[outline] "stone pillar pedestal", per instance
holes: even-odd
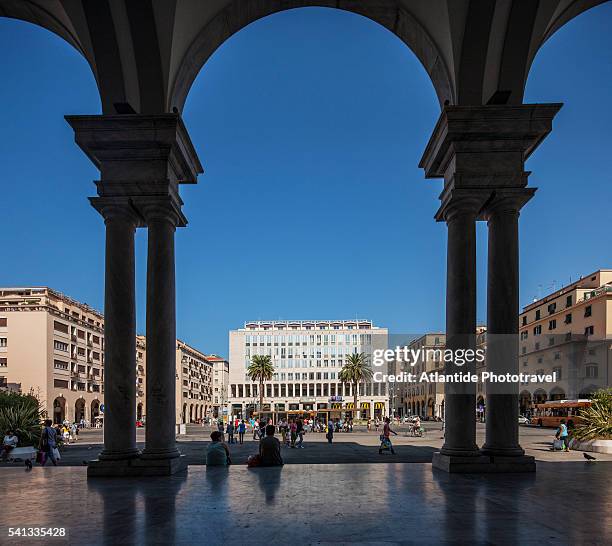
[[[531,105],[445,106],[420,162],[427,178],[444,178],[444,189],[440,197],[441,205],[435,219],[448,223],[447,315],[447,349],[474,349],[476,299],[475,246],[474,221],[489,220],[488,340],[491,333],[504,334],[504,344],[493,343],[493,349],[486,362],[497,371],[516,371],[518,364],[517,344],[518,308],[518,209],[510,212],[507,206],[499,206],[501,196],[518,195],[527,200],[535,190],[526,188],[529,173],[524,171],[524,162],[552,129],[552,121],[562,104],[535,104]],[[434,454],[433,466],[449,472],[489,472],[534,471],[535,464],[532,458],[525,457],[518,443],[518,389],[502,393],[490,392],[490,382],[487,388],[487,441],[483,451],[478,451],[475,444],[475,385],[445,385],[445,443],[440,453]],[[460,371],[474,373],[475,367],[466,365],[461,369],[447,362],[446,373]]]
[[[176,226],[185,226],[187,222],[181,211],[182,202],[179,195],[179,184],[195,183],[202,168],[179,114],[135,115],[66,116],[67,121],[74,129],[76,142],[100,170],[101,178],[96,184],[99,197],[93,198],[92,203],[103,215],[110,205],[121,204],[131,215],[129,220],[114,214],[107,219],[106,318],[106,377],[105,448],[98,460],[90,462],[87,476],[134,476],[169,475],[186,469],[186,462],[175,447],[175,358],[176,336],[174,268],[174,232]],[[149,243],[147,306],[147,446],[140,457],[135,445],[136,389],[134,282],[134,228],[149,226]]]

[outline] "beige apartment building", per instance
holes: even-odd
[[[17,288],[0,288],[0,384],[25,393],[30,392],[38,397],[50,418],[56,422],[84,420],[94,424],[103,420],[104,388],[104,317],[100,312],[48,287],[21,287]],[[201,352],[177,339],[176,358],[176,390],[177,424],[198,421],[212,413],[212,365]],[[136,336],[136,420],[146,418],[146,336]]]
[[[347,354],[363,352],[370,357],[375,349],[387,349],[387,329],[375,326],[369,320],[309,321],[305,320],[291,321],[247,321],[244,327],[229,333],[230,357],[228,414],[239,417],[249,417],[259,410],[258,384],[251,381],[246,372],[253,355],[270,355],[275,369],[272,381],[265,383],[263,415],[276,419],[304,413],[321,418],[348,416],[355,416],[353,386],[341,383],[339,376]],[[361,417],[385,416],[389,414],[389,395],[386,383],[372,381],[359,386],[359,412]]]
[[[215,354],[205,357],[213,365],[213,385],[212,418],[218,418],[227,413],[229,374],[229,362],[225,359]]]
[[[198,423],[205,419],[209,419],[212,415],[212,387],[213,365],[204,354],[180,340],[177,340],[176,351],[176,424]]]
[[[612,270],[601,269],[526,306],[519,317],[520,338],[519,367],[522,373],[556,373],[556,383],[523,383],[520,388],[520,407],[522,412],[532,408],[535,403],[551,400],[589,398],[593,391],[612,384],[610,379],[611,369],[610,355],[612,334]]]
[[[48,416],[56,422],[66,419],[77,422],[83,419],[93,422],[100,415],[104,389],[104,319],[101,313],[60,293],[45,287],[29,287],[25,288],[0,288],[0,375],[23,392],[31,392],[41,400]]]

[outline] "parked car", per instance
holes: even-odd
[[[522,415],[519,415],[518,420],[519,425],[524,425],[529,424],[529,419],[526,417]]]

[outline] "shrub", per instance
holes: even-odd
[[[0,392],[0,433],[4,434],[8,430],[12,430],[18,438],[20,446],[30,445],[37,446],[40,440],[43,411],[39,400],[35,397],[28,394],[10,393],[4,393]]]
[[[576,424],[574,431],[574,436],[579,440],[612,439],[612,388],[607,388],[596,391],[593,395],[591,406],[584,409],[581,413],[581,418]]]

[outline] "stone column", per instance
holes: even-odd
[[[518,333],[519,297],[519,241],[518,222],[520,209],[535,193],[534,187],[521,189],[497,191],[487,207],[488,235],[487,336],[487,354],[486,365],[487,371],[500,375],[519,373]],[[481,451],[487,455],[512,457],[525,455],[519,444],[518,414],[519,394],[519,385],[515,383],[501,383],[489,382],[486,387],[486,441]]]
[[[119,201],[93,197],[92,204],[104,216],[106,228],[104,330],[105,340],[104,393],[105,408],[104,415],[104,447],[99,456],[100,460],[119,460],[137,457],[135,416],[136,406],[136,344],[134,235],[138,219],[126,200]]]
[[[175,445],[176,389],[176,334],[175,265],[174,240],[177,218],[172,209],[164,200],[160,203],[141,203],[148,229],[147,294],[146,330],[147,340],[147,421],[153,426],[148,426],[146,432],[146,445],[142,455],[142,459],[170,459],[179,457],[180,453]]]
[[[475,226],[482,200],[478,192],[470,191],[456,190],[442,212],[448,228],[447,253],[446,320],[446,349],[455,350],[475,350],[476,313],[476,233]],[[440,454],[452,457],[478,457],[480,453],[476,444],[475,415],[476,393],[476,384],[469,382],[448,383],[444,384],[446,405],[445,416],[445,441]],[[445,374],[466,373],[474,374],[475,369],[475,361],[459,366],[452,361],[446,361],[445,366]]]
[[[98,197],[92,199],[92,204],[99,210],[107,205],[122,205],[134,211],[134,220],[130,222],[113,217],[107,221],[106,354],[106,402],[105,423],[107,444],[100,460],[88,463],[88,476],[122,476],[167,475],[185,469],[174,443],[175,370],[174,365],[175,324],[174,299],[174,228],[185,226],[187,222],[181,211],[180,184],[196,184],[198,175],[203,170],[180,115],[174,113],[158,114],[67,116],[66,120],[74,130],[76,142],[100,171],[100,180],[96,182]],[[147,378],[147,416],[150,424],[147,430],[148,445],[143,458],[129,458],[135,456],[135,409],[136,397],[134,295],[134,227],[144,227],[147,215],[150,221],[147,344],[147,367],[153,371]],[[161,216],[156,212],[160,207],[169,213]]]

